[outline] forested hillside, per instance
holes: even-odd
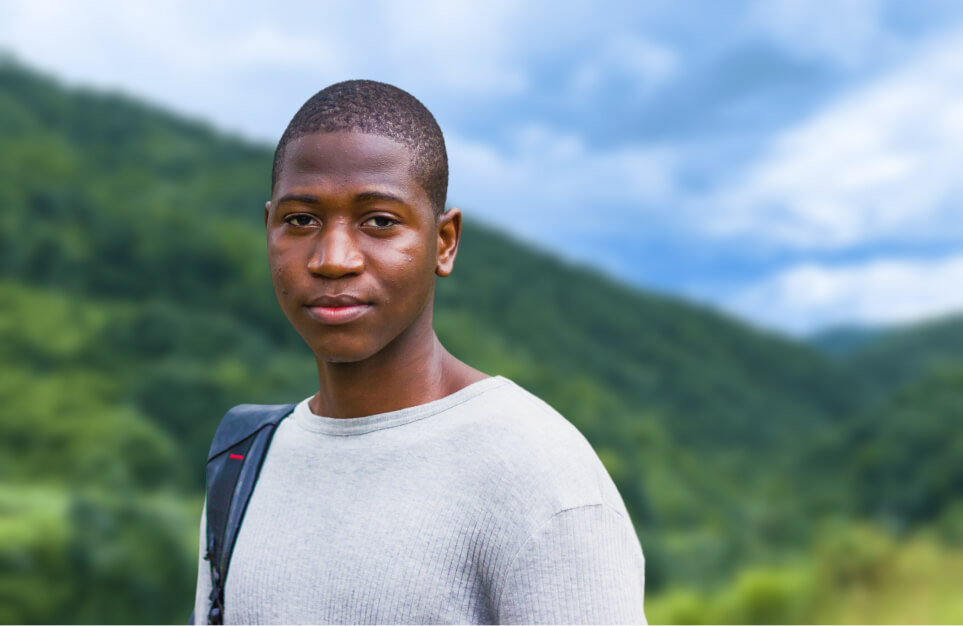
[[[839,326],[821,330],[808,338],[806,342],[825,354],[838,357],[847,355],[885,334],[886,328],[858,326]]]
[[[316,387],[313,358],[277,308],[267,271],[261,215],[269,190],[271,151],[120,96],[67,89],[8,60],[0,63],[0,414],[0,622],[180,622],[191,609],[205,451],[220,415],[234,403],[297,401]],[[953,504],[963,496],[963,458],[948,443],[963,395],[952,372],[918,381],[899,394],[883,397],[876,379],[804,345],[758,331],[704,308],[637,290],[520,244],[469,218],[453,277],[439,282],[436,331],[451,351],[482,370],[508,376],[544,397],[585,433],[620,487],[647,554],[647,591],[665,619],[679,619],[743,570],[793,562],[824,538],[819,521],[831,517],[885,524],[899,511],[900,529],[954,525]],[[777,593],[774,622],[796,616]],[[937,469],[922,469],[920,459],[939,457]]]
[[[887,391],[922,376],[947,366],[953,366],[963,361],[963,316],[955,315],[919,323],[879,330],[850,348],[837,354],[837,359],[858,375],[879,394],[885,395]]]

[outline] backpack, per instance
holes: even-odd
[[[206,552],[204,558],[210,562],[212,586],[207,624],[222,624],[224,616],[224,586],[233,549],[241,523],[271,440],[279,423],[291,413],[296,405],[254,405],[247,404],[234,407],[226,414],[218,426],[209,451],[206,472]],[[195,623],[193,612],[189,623]]]

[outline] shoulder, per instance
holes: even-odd
[[[505,378],[503,384],[493,387],[465,406],[475,414],[465,422],[461,436],[471,443],[473,457],[484,461],[483,479],[474,490],[484,494],[492,515],[499,520],[492,525],[504,529],[498,536],[499,558],[493,592],[500,620],[516,623],[644,622],[641,611],[645,561],[634,528],[617,489],[590,443],[566,418],[541,399]],[[593,608],[582,601],[589,596],[599,604]],[[531,605],[532,596],[540,599],[538,606]]]
[[[209,462],[236,444],[252,435],[265,427],[275,426],[294,409],[296,404],[266,405],[242,404],[234,407],[227,412],[221,420],[217,428],[211,444],[208,456]]]
[[[499,383],[466,404],[463,425],[465,438],[472,442],[470,448],[473,455],[484,460],[491,481],[516,497],[527,499],[530,505],[526,508],[544,518],[566,509],[582,506],[604,504],[624,514],[624,505],[611,479],[589,442],[566,418],[544,401],[510,380],[499,377]]]

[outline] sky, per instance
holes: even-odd
[[[118,90],[273,147],[293,113],[309,96],[330,83],[357,77],[386,81],[412,92],[434,113],[446,136],[451,170],[449,202],[475,217],[569,259],[594,265],[630,284],[700,302],[776,331],[801,336],[834,326],[904,324],[963,310],[963,3],[947,0],[726,1],[564,2],[463,2],[439,0],[326,2],[192,2],[0,0],[0,49],[73,85]]]

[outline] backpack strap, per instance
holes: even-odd
[[[224,417],[218,427],[209,452],[206,475],[206,559],[210,562],[212,580],[211,603],[208,624],[222,624],[224,615],[224,587],[232,552],[245,511],[271,440],[279,423],[293,411],[295,404],[282,405],[240,405],[230,410]]]

